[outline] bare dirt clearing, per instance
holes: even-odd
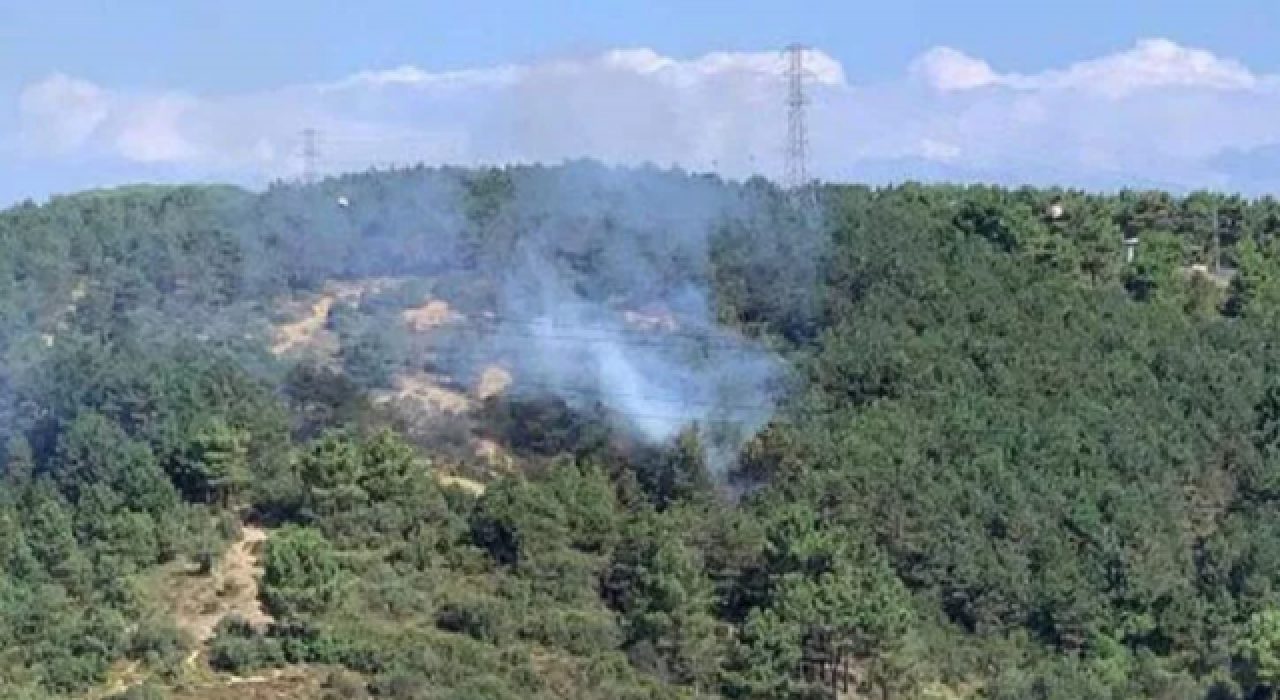
[[[326,673],[321,670],[304,667],[288,667],[249,677],[232,677],[194,684],[169,690],[168,697],[172,700],[310,700],[326,697],[324,688]]]
[[[474,390],[476,397],[482,401],[501,394],[505,392],[513,382],[513,378],[510,372],[504,368],[497,366],[489,366],[482,372]]]
[[[374,402],[385,403],[393,401],[410,402],[419,409],[431,413],[437,412],[458,415],[472,412],[476,407],[475,402],[466,394],[443,387],[439,379],[425,372],[398,375],[394,379],[394,388],[389,391],[379,391],[374,393]]]
[[[305,670],[287,669],[251,678],[219,677],[200,660],[220,621],[230,615],[238,616],[257,629],[264,630],[272,621],[259,600],[259,579],[262,574],[261,550],[269,535],[268,530],[246,523],[240,527],[239,534],[208,573],[201,573],[197,562],[185,559],[166,565],[144,584],[151,598],[197,646],[187,656],[182,666],[182,682],[168,694],[170,698],[214,699],[229,698],[303,698],[320,697],[309,689],[319,688]],[[107,683],[85,697],[93,700],[114,696],[147,681],[150,674],[138,661],[127,661],[112,667]],[[239,686],[254,686],[254,691],[242,690]]]
[[[459,488],[477,497],[482,496],[485,492],[486,488],[484,484],[474,480],[459,476],[446,474],[440,474],[435,478],[442,486],[450,486]]]
[[[465,320],[465,317],[451,309],[448,303],[442,300],[434,299],[419,307],[408,309],[402,312],[402,318],[406,326],[415,333],[425,333],[449,323]]]
[[[203,644],[210,640],[219,622],[228,615],[237,615],[259,629],[264,629],[273,620],[263,608],[258,596],[258,580],[262,573],[260,550],[269,533],[258,526],[244,525],[239,538],[231,545],[209,575],[201,576],[189,569],[165,582],[174,587],[170,601],[172,615],[180,628],[189,632],[196,641]]]
[[[395,374],[391,387],[370,392],[373,402],[399,414],[412,416],[429,433],[433,424],[463,421],[463,432],[471,433],[471,421],[484,402],[507,391],[515,379],[508,369],[495,365],[484,368],[474,381],[459,383],[455,377],[410,369]],[[275,355],[297,357],[309,355],[336,369],[340,348],[337,336],[327,328],[330,314],[338,303],[359,303],[370,296],[397,287],[407,281],[393,278],[376,279],[326,283],[319,294],[283,303],[279,310],[292,321],[276,325],[272,350]],[[471,319],[457,311],[444,299],[426,297],[420,304],[400,311],[399,318],[405,329],[420,341],[450,325],[467,324]],[[471,434],[459,437],[472,457],[479,460],[488,469],[508,470],[515,461],[502,446],[492,440]],[[483,484],[458,476],[441,476],[442,483],[450,483],[476,494],[483,490]]]
[[[271,352],[277,355],[290,354],[315,346],[323,341],[328,341],[326,327],[329,315],[335,305],[339,302],[358,304],[365,296],[377,294],[397,287],[406,281],[394,278],[371,278],[366,280],[333,282],[326,283],[320,295],[309,302],[297,300],[287,301],[280,305],[281,311],[297,320],[277,325]]]
[[[296,321],[278,326],[276,330],[276,337],[271,349],[272,354],[281,355],[293,352],[314,344],[325,327],[330,312],[337,298],[331,295],[323,297],[311,304],[304,317]]]

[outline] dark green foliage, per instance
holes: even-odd
[[[487,550],[497,563],[513,566],[538,559],[566,543],[569,535],[567,517],[562,503],[546,490],[519,479],[506,479],[492,486],[478,505],[472,521],[472,531],[477,545]]]
[[[462,519],[451,512],[443,494],[431,476],[430,467],[407,442],[384,428],[359,440],[338,432],[327,432],[309,445],[299,458],[297,469],[304,492],[302,499],[308,519],[319,524],[326,535],[342,543],[380,545],[387,536],[413,537],[415,545],[424,546],[418,553],[424,555],[438,543],[443,543],[463,527]]]
[[[294,418],[294,436],[303,440],[314,438],[327,429],[336,429],[343,426],[358,426],[363,425],[370,411],[367,397],[355,383],[345,375],[327,368],[308,363],[299,363],[291,368],[283,381],[283,390]]]
[[[175,478],[190,498],[203,502],[217,502],[223,505],[234,505],[250,483],[248,456],[248,431],[235,428],[219,417],[212,417],[191,426],[191,440],[176,460]]]
[[[237,617],[223,618],[216,631],[210,649],[210,664],[214,669],[242,673],[268,666],[282,664],[285,660],[279,640],[265,638],[254,631],[250,625]]]
[[[171,670],[177,669],[184,659],[191,642],[171,621],[159,619],[147,619],[140,622],[133,633],[128,653],[131,658],[142,660],[151,668]]]
[[[441,629],[451,632],[467,635],[477,640],[500,646],[509,645],[515,634],[515,621],[512,616],[512,612],[501,605],[500,601],[479,598],[445,603],[437,610],[436,625]]]
[[[0,213],[0,419],[5,447],[0,516],[0,696],[76,695],[103,681],[112,661],[135,658],[162,680],[178,674],[190,642],[141,602],[133,581],[159,563],[190,556],[210,568],[244,517],[270,524],[261,594],[277,622],[265,631],[225,619],[208,651],[214,668],[240,673],[292,663],[332,665],[352,672],[326,693],[398,698],[817,698],[816,657],[850,667],[870,696],[1023,698],[1270,697],[1280,679],[1280,359],[1280,204],[1202,193],[1187,196],[974,187],[822,187],[818,222],[761,179],[739,185],[648,170],[620,172],[577,163],[563,168],[413,169],[345,177],[311,187],[275,186],[261,196],[219,188],[155,188],[61,198]],[[443,332],[428,343],[406,338],[397,315],[429,292],[474,318],[488,309],[525,236],[554,229],[557,261],[582,297],[604,301],[693,279],[710,287],[717,319],[785,354],[791,391],[778,418],[747,446],[734,487],[711,478],[693,427],[671,445],[637,445],[600,410],[521,391],[489,399],[474,422],[518,458],[520,471],[489,480],[482,496],[439,486],[436,470],[470,448],[472,424],[403,438],[365,392],[467,345]],[[266,351],[273,300],[338,279],[413,275],[408,283],[333,309],[327,324],[339,342],[336,366],[283,366]],[[706,270],[689,250],[662,237],[720,197],[746,212],[716,229]],[[613,240],[664,240],[642,247],[661,279],[639,280]],[[139,685],[125,697],[163,697],[157,685]],[[1133,263],[1124,261],[1123,238],[1140,238]],[[339,192],[359,206],[333,208]]]
[[[341,340],[341,361],[345,374],[359,386],[366,388],[377,388],[390,386],[393,375],[404,366],[408,347],[408,339],[392,317],[379,319],[358,319],[338,324],[335,329]]]
[[[611,569],[608,586],[613,604],[622,615],[630,657],[642,668],[673,682],[708,689],[715,678],[722,651],[717,638],[718,623],[712,615],[713,589],[698,552],[683,543],[670,523],[660,515],[651,520],[640,520],[620,545]]]
[[[492,433],[517,449],[523,457],[552,457],[566,453],[580,455],[593,454],[603,449],[607,442],[609,431],[602,417],[591,412],[574,411],[563,399],[553,398],[523,399],[518,396],[510,397],[503,395],[488,399],[482,409],[482,420]]]
[[[303,528],[286,528],[277,532],[268,543],[262,587],[263,600],[272,614],[285,619],[321,613],[335,603],[341,591],[341,576],[332,546],[316,531]]]

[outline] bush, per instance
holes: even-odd
[[[171,665],[179,662],[190,645],[186,635],[168,620],[148,619],[141,622],[132,637],[128,652],[131,658],[145,660],[151,667],[157,667]]]
[[[238,673],[269,667],[284,665],[286,659],[279,640],[268,638],[258,633],[244,620],[234,615],[223,619],[215,631],[215,636],[210,645],[210,666],[217,670]]]
[[[613,615],[603,610],[595,613],[569,609],[541,609],[528,613],[520,631],[521,636],[549,647],[559,648],[580,656],[592,656],[602,652],[617,649],[623,640]]]
[[[429,690],[434,684],[421,674],[400,671],[378,680],[374,686],[377,697],[392,700],[426,700]]]
[[[347,671],[337,670],[330,673],[324,683],[324,700],[360,700],[367,697],[367,684],[358,676]]]
[[[448,602],[441,606],[436,615],[436,624],[440,629],[469,636],[477,640],[497,645],[502,645],[510,641],[514,635],[515,623],[514,619],[515,611],[501,601],[493,598],[476,598],[468,600]]]
[[[241,536],[242,524],[239,518],[233,513],[225,511],[219,514],[217,521],[217,529],[219,536],[228,541],[236,540]]]
[[[405,360],[406,342],[402,335],[393,329],[366,329],[358,335],[344,340],[340,354],[343,368],[347,374],[357,385],[367,388],[388,387],[395,373],[403,366]]]
[[[262,592],[268,608],[277,617],[290,618],[321,613],[333,603],[339,590],[340,574],[333,547],[319,532],[308,528],[289,527],[280,530],[268,541]]]

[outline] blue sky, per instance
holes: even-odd
[[[697,150],[690,167],[774,171],[779,114],[762,114],[780,84],[759,58],[796,39],[815,47],[815,171],[829,178],[933,176],[1109,186],[1126,182],[1272,191],[1280,136],[1266,112],[1280,106],[1280,44],[1267,29],[1280,26],[1280,2],[1224,0],[1214,3],[1082,0],[1048,10],[1026,0],[785,2],[778,0],[507,2],[156,0],[0,1],[0,202],[90,185],[129,180],[226,179],[253,183],[298,168],[288,140],[308,124],[320,127],[330,168],[339,169],[403,158],[489,162],[589,155],[616,161],[672,161]],[[524,71],[515,76],[492,73],[504,65]],[[1029,153],[1063,148],[1054,158]],[[653,121],[679,132],[669,139]],[[979,78],[955,81],[956,70]]]

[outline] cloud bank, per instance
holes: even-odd
[[[735,176],[780,174],[785,132],[785,58],[777,52],[714,53],[685,61],[644,49],[627,49],[533,63],[441,72],[410,65],[362,72],[322,84],[285,85],[265,92],[214,96],[178,91],[132,92],[59,74],[27,87],[17,99],[19,152],[29,163],[114,163],[136,176],[175,174],[257,183],[302,173],[301,132],[312,127],[319,133],[317,168],[326,172],[411,163],[493,164],[591,158],[608,163],[674,165]],[[954,48],[935,47],[904,67],[903,75],[875,84],[850,84],[839,62],[821,50],[808,52],[814,174],[829,180],[947,179],[1069,184],[1090,187],[1145,186],[1230,188],[1252,192],[1280,189],[1280,75],[1260,74],[1232,59],[1163,39],[1146,39],[1124,51],[1037,73],[1008,72]]]

